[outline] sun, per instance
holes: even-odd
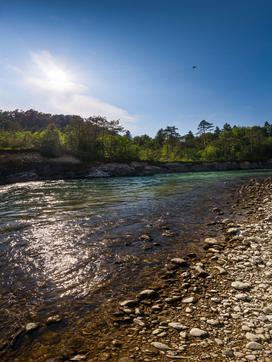
[[[59,60],[52,56],[51,52],[45,51],[36,53],[32,53],[32,61],[33,69],[27,77],[27,81],[33,85],[37,86],[42,89],[48,91],[61,93],[80,92],[85,88],[78,80],[75,74],[65,67]]]
[[[72,80],[68,73],[66,71],[55,65],[48,67],[48,68],[45,75],[45,80],[49,82],[54,87],[62,89],[65,89],[67,86]]]

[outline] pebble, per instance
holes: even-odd
[[[182,258],[175,258],[171,259],[171,262],[176,265],[179,266],[187,266],[187,264],[186,260],[185,260]]]
[[[134,299],[130,299],[132,300],[126,300],[119,303],[120,305],[120,306],[124,307],[128,306],[126,307],[136,307],[134,306],[138,305],[139,301]]]
[[[208,335],[209,334],[205,331],[201,329],[197,328],[192,328],[189,333],[191,336],[196,337],[207,337]]]
[[[196,297],[193,296],[189,297],[182,299],[182,303],[191,303],[195,302],[195,298]]]
[[[157,293],[152,289],[147,289],[142,291],[138,294],[138,297],[141,299],[151,299],[157,296]]]
[[[247,290],[251,288],[251,287],[250,283],[238,281],[235,281],[231,283],[231,285],[234,289],[239,290]]]
[[[36,330],[39,326],[39,324],[35,323],[34,323],[30,322],[32,323],[27,323],[25,327],[26,332],[28,332]]]
[[[252,333],[248,332],[247,332],[245,336],[247,340],[252,341],[253,341],[257,342],[261,340],[261,337]]]
[[[171,350],[171,348],[165,344],[158,342],[152,342],[151,345],[156,348],[160,350],[166,351],[167,350]]]
[[[182,330],[187,329],[187,327],[180,323],[176,322],[170,322],[172,323],[168,323],[168,326],[177,330]]]
[[[260,350],[262,349],[262,345],[259,343],[254,341],[250,341],[252,342],[247,343],[246,347],[247,349],[256,350]]]

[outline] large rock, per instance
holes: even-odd
[[[107,163],[109,164],[105,164],[95,167],[91,168],[87,176],[88,177],[100,177],[119,176],[130,176],[135,175],[135,168],[127,164],[117,163]]]

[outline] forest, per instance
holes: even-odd
[[[131,133],[123,128],[118,120],[109,122],[106,118],[100,116],[83,119],[82,117],[73,115],[55,115],[39,112],[31,109],[26,111],[17,110],[11,111],[0,111],[0,150],[29,151],[35,151],[48,158],[58,157],[65,154],[73,155],[86,162],[97,161],[107,161],[125,162],[137,160],[156,162],[232,161],[247,161],[266,160],[272,158],[272,124],[266,120],[263,126],[254,126],[246,127],[231,125],[227,123],[221,128],[205,120],[200,121],[196,135],[190,131],[184,135],[179,134],[178,129],[174,126],[168,126],[164,129],[159,129],[157,133],[153,138],[145,134],[140,136],[132,137]]]

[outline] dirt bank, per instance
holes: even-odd
[[[251,162],[247,161],[219,162],[203,162],[163,163],[134,162],[124,163],[84,163],[72,156],[68,155],[53,159],[48,159],[35,152],[2,152],[0,155],[0,184],[41,180],[73,179],[82,178],[111,177],[134,176],[147,176],[156,174],[167,173],[201,172],[212,171],[244,170],[257,169],[272,169],[272,160]]]

